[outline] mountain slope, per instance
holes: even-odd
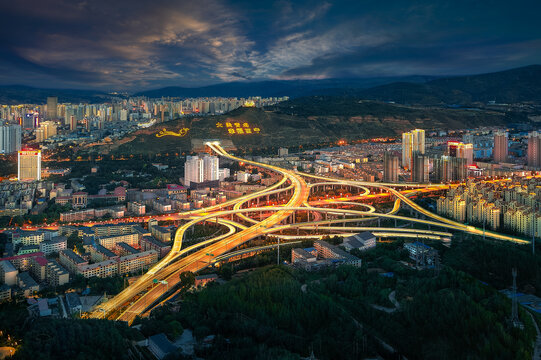
[[[384,101],[392,101],[403,103],[430,105],[457,104],[470,104],[476,102],[482,102],[495,101],[499,103],[532,102],[541,103],[541,65],[533,65],[525,67],[494,73],[436,79],[422,84],[400,82],[352,92],[350,94],[361,98]]]
[[[366,138],[399,136],[402,132],[414,128],[422,128],[429,130],[471,128],[490,125],[504,125],[513,122],[527,121],[526,117],[495,112],[448,109],[422,109],[343,97],[322,97],[318,96],[295,99],[267,109],[249,108],[240,108],[224,115],[203,117],[188,117],[155,125],[149,128],[140,130],[107,149],[120,154],[190,152],[192,139],[230,139],[239,148],[244,149],[323,144],[341,139],[358,140]],[[234,129],[236,122],[241,128],[246,122],[251,129],[256,128],[260,129],[259,134],[229,134],[225,123],[231,123]],[[166,136],[155,137],[162,129],[178,132],[183,128],[189,128],[188,134],[183,137]],[[100,151],[107,150],[101,147]]]
[[[419,82],[424,82],[435,77],[419,76],[410,76],[408,77],[394,77],[339,79],[309,80],[275,80],[251,82],[233,82],[194,88],[180,87],[174,86],[157,89],[138,92],[133,96],[146,96],[151,98],[170,97],[247,97],[253,96],[270,97],[277,97],[284,96],[295,97],[316,94],[322,94],[331,93],[339,89],[364,89],[401,80],[414,83]]]

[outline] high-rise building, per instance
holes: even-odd
[[[467,144],[469,143],[473,144],[473,158],[482,159],[487,159],[492,157],[492,153],[494,145],[494,139],[492,135],[486,135],[482,134],[482,135],[470,133],[463,134],[462,142]]]
[[[75,116],[73,115],[71,115],[69,119],[70,132],[71,131],[76,131],[77,129],[77,121]]]
[[[425,131],[421,129],[415,129],[410,132],[406,132],[402,134],[402,167],[407,169],[411,169],[412,165],[412,156],[413,152],[417,152],[424,156],[425,152]]]
[[[41,123],[40,127],[36,130],[36,139],[38,142],[42,142],[47,139],[57,134],[57,127],[55,123],[51,121],[46,121]]]
[[[467,178],[467,164],[466,159],[462,158],[457,158],[449,156],[441,156],[443,157],[434,159],[434,180],[438,182],[459,181],[463,180]]]
[[[527,163],[529,167],[540,168],[541,166],[541,132],[533,131],[528,134],[528,144]]]
[[[418,183],[429,183],[429,158],[426,156],[418,152],[414,152],[412,155],[412,160],[411,181]]]
[[[48,97],[47,100],[47,118],[50,119],[56,119],[57,117],[58,103],[58,98],[56,97]]]
[[[473,144],[467,144],[460,142],[452,141],[447,142],[447,152],[449,156],[458,158],[462,158],[466,159],[467,164],[469,165],[473,164]]]
[[[206,181],[210,181],[219,180],[219,158],[215,156],[206,155],[203,159],[203,180]]]
[[[18,180],[41,180],[41,150],[23,150],[18,152]]]
[[[391,183],[398,183],[399,157],[396,155],[385,152],[384,157],[384,182]]]
[[[199,183],[204,181],[204,164],[203,159],[201,159],[197,156],[187,156],[185,164],[184,175],[185,173],[184,180],[185,185],[190,186],[191,182]]]
[[[12,153],[21,149],[21,125],[0,125],[0,153],[5,154]]]
[[[506,162],[508,158],[508,132],[504,131],[498,131],[494,133],[494,141],[493,158],[495,162]]]
[[[119,113],[119,121],[127,121],[128,119],[128,111],[124,109],[121,109]]]

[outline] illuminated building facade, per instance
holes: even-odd
[[[8,125],[0,125],[0,154],[7,154],[15,152],[21,150],[21,125],[14,125],[10,124]]]
[[[47,118],[50,119],[55,119],[57,118],[58,106],[58,98],[56,97],[48,97],[47,100]]]
[[[219,180],[219,158],[216,156],[205,155],[203,159],[203,180],[206,181],[210,181]]]
[[[528,144],[527,163],[529,167],[537,168],[541,168],[541,132],[533,131],[528,134]]]
[[[204,181],[204,164],[203,159],[201,159],[197,156],[187,156],[187,161],[186,159],[184,173],[185,174],[184,179],[185,185],[189,186],[193,182],[199,183]]]
[[[504,131],[498,131],[494,133],[494,141],[493,158],[495,162],[506,162],[508,158],[508,132]]]
[[[387,152],[385,152],[384,157],[384,182],[394,183],[398,183],[399,160],[398,156]]]
[[[41,180],[41,150],[23,150],[18,152],[18,180]]]
[[[411,181],[419,183],[429,183],[429,159],[428,157],[417,152],[412,153],[412,160]]]
[[[425,131],[421,129],[415,129],[410,132],[406,132],[402,134],[402,166],[406,169],[411,169],[412,166],[413,152],[417,152],[424,156],[425,152]]]
[[[473,164],[473,144],[469,143],[467,144],[462,142],[450,141],[447,144],[447,152],[449,156],[458,158],[462,158],[466,159],[467,165]]]
[[[466,159],[462,158],[458,158],[447,156],[441,156],[443,157],[434,159],[434,175],[435,181],[440,182],[456,181],[463,180],[467,178],[467,166]]]

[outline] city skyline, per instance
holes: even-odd
[[[2,4],[1,8],[7,20],[0,25],[4,47],[0,52],[0,84],[19,84],[60,88],[87,88],[107,90],[139,90],[173,85],[192,87],[233,81],[347,78],[363,78],[416,75],[442,76],[483,73],[540,63],[541,32],[534,18],[540,3],[529,1],[511,6],[506,2],[449,3],[418,1],[407,4],[341,1],[337,2],[300,2],[278,1],[255,5],[244,1],[166,1],[159,4],[142,2],[118,3],[95,1],[91,3],[54,0],[36,3],[32,0]]]

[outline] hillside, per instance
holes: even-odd
[[[364,90],[346,92],[350,95],[368,99],[384,101],[394,101],[398,103],[409,104],[435,105],[452,104],[468,104],[479,102],[495,101],[499,103],[533,102],[541,103],[541,65],[533,65],[525,67],[494,73],[466,76],[452,77],[437,79],[420,84],[401,82],[379,86]]]
[[[508,123],[526,121],[521,116],[492,112],[449,109],[421,109],[370,101],[360,101],[354,98],[317,96],[295,99],[267,109],[241,108],[224,115],[204,117],[182,118],[140,130],[112,146],[109,150],[124,154],[131,154],[169,152],[190,152],[192,139],[231,139],[238,148],[253,149],[266,147],[295,146],[311,144],[321,144],[340,139],[355,140],[380,136],[393,137],[413,128],[436,129],[450,129],[469,128],[487,125],[503,125]],[[259,133],[243,134],[229,134],[226,125],[228,121],[234,129],[236,123],[243,127],[245,122],[250,129],[259,128]],[[189,128],[187,135],[183,137],[166,136],[156,137],[157,133],[163,129],[176,132],[183,128]]]

